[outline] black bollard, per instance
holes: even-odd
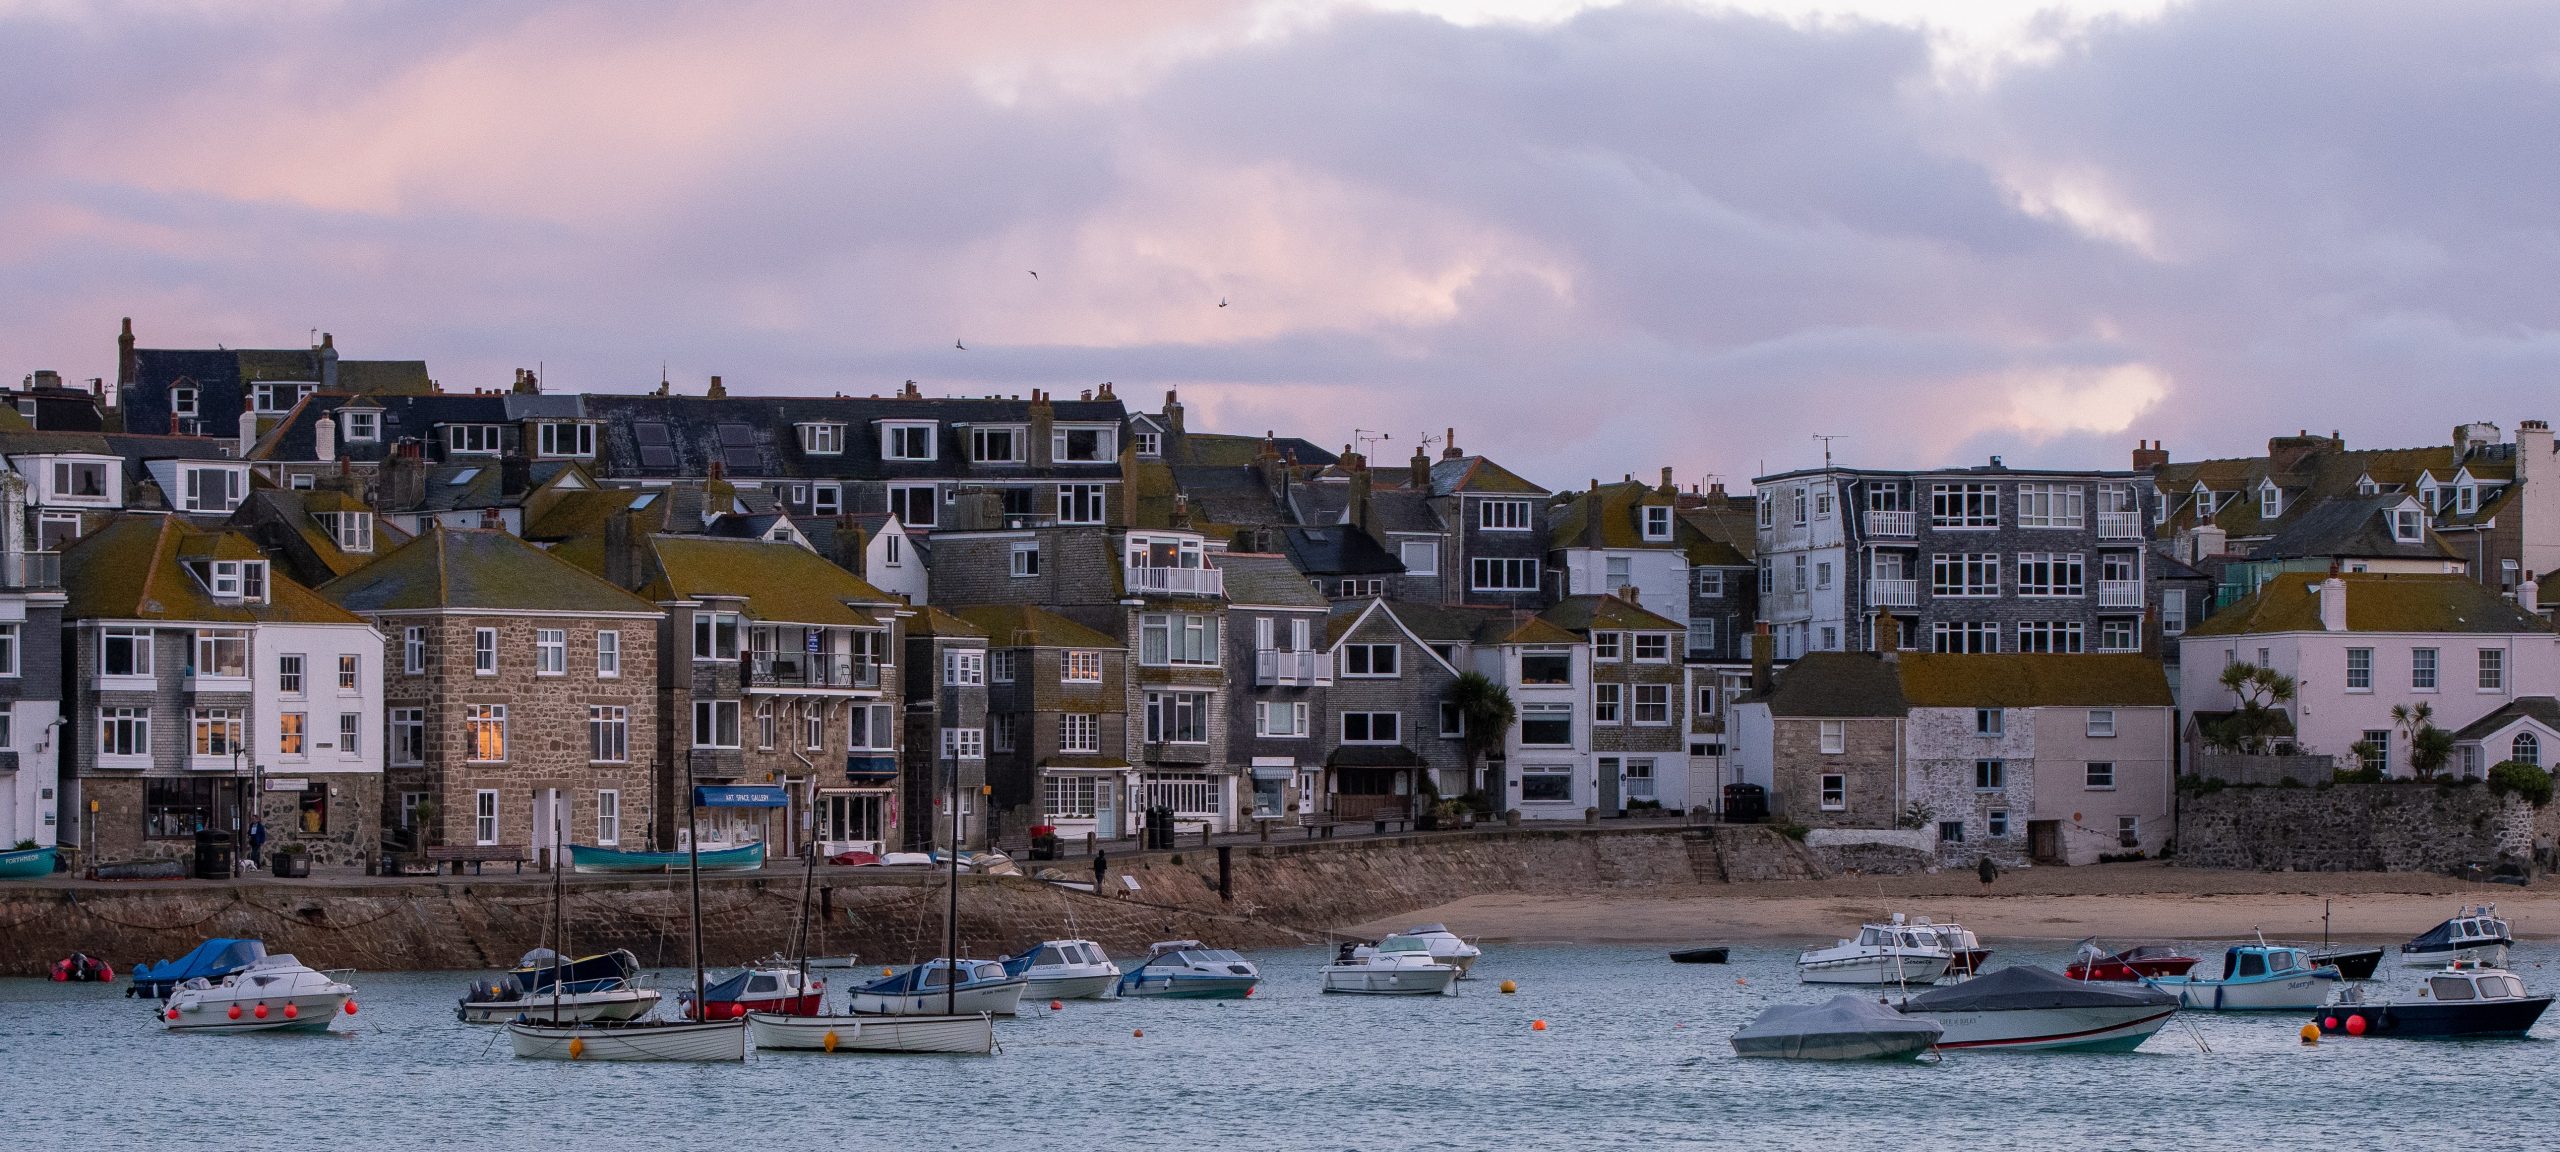
[[[1219,891],[1222,902],[1232,901],[1231,846],[1222,845],[1217,847],[1219,874]]]

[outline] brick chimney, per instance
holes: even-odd
[[[1418,442],[1414,454],[1409,462],[1409,483],[1413,490],[1427,492],[1430,482],[1430,473],[1432,462]]]
[[[1347,475],[1349,488],[1346,512],[1349,523],[1364,532],[1370,532],[1372,516],[1372,478],[1364,457],[1358,454],[1346,454],[1343,460],[1343,469]]]
[[[339,355],[334,346],[333,334],[325,332],[321,334],[321,344],[314,350],[320,371],[320,385],[322,390],[335,391],[339,385]]]
[[[381,466],[378,487],[378,503],[384,511],[407,511],[417,509],[424,501],[427,471],[427,465],[421,444],[413,440],[403,440]]]
[[[721,376],[712,374],[709,379],[709,386],[706,394],[708,399],[724,399],[728,396]]]
[[[1170,437],[1177,438],[1183,435],[1185,430],[1184,409],[1178,399],[1177,390],[1170,389],[1166,392],[1163,410],[1166,434]]]
[[[1454,427],[1447,428],[1442,455],[1443,460],[1453,460],[1462,458],[1464,454],[1459,448],[1455,440]]]
[[[138,375],[138,358],[136,354],[136,339],[131,318],[126,316],[122,321],[120,334],[117,341],[119,350],[118,385],[120,397],[123,389],[134,384]]]
[[[1773,661],[1774,643],[1769,624],[1763,621],[1756,624],[1751,645],[1752,672],[1751,677],[1751,690],[1754,695],[1765,697],[1773,690],[1774,682]]]
[[[1663,496],[1677,498],[1679,491],[1673,479],[1673,469],[1669,466],[1665,466],[1660,469],[1660,483],[1657,490]]]
[[[736,486],[725,478],[725,468],[721,460],[713,459],[708,462],[706,476],[701,485],[702,500],[701,513],[702,524],[708,525],[719,516],[732,513],[736,506]]]
[[[2138,447],[2133,451],[2131,461],[2132,469],[2136,471],[2150,471],[2165,466],[2169,461],[2169,456],[2161,442],[2147,441],[2138,441]]]
[[[1038,389],[1033,389],[1026,413],[1029,441],[1027,458],[1033,469],[1047,468],[1053,464],[1052,446],[1055,418],[1054,406],[1047,391]],[[1124,474],[1124,487],[1131,486],[1126,483]]]
[[[1593,478],[1589,483],[1584,503],[1583,546],[1596,549],[1604,546],[1604,534],[1601,519],[1601,503],[1597,479]]]
[[[2304,429],[2294,437],[2271,437],[2268,443],[2268,453],[2271,472],[2292,473],[2307,459],[2320,452],[2343,450],[2343,440],[2333,437],[2314,436]]]
[[[608,582],[628,590],[637,590],[646,582],[643,537],[633,512],[626,508],[613,513],[604,525],[603,576]]]
[[[836,565],[857,576],[866,576],[868,535],[859,522],[850,515],[842,515],[835,520],[832,559]]]
[[[1897,660],[1900,647],[1899,621],[1887,608],[1877,608],[1874,632],[1876,649],[1888,662]]]

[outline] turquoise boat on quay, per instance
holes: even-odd
[[[569,849],[572,870],[579,873],[663,873],[683,871],[691,865],[692,854],[686,851],[630,851],[574,844]],[[698,865],[704,872],[756,870],[765,866],[766,848],[762,841],[741,846],[701,851]]]
[[[53,846],[0,852],[0,879],[21,879],[38,878],[50,875],[56,870],[56,850]]]

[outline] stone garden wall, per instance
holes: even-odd
[[[2529,860],[2535,840],[2536,810],[2522,799],[2497,797],[2481,784],[2450,788],[2408,782],[2337,784],[2324,788],[2235,788],[2178,797],[2175,864],[2188,867],[2284,871],[2446,871],[2463,866]]]

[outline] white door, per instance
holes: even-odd
[[[1119,781],[1106,776],[1097,778],[1094,805],[1097,838],[1105,840],[1116,839],[1121,835]]]
[[[0,851],[24,839],[37,838],[33,827],[21,831],[18,825],[16,794],[20,777],[14,773],[0,774]]]
[[[561,831],[568,830],[574,840],[574,825],[570,823],[567,798],[559,789],[537,789],[534,793],[532,843],[536,860],[548,860],[557,852],[562,841]]]

